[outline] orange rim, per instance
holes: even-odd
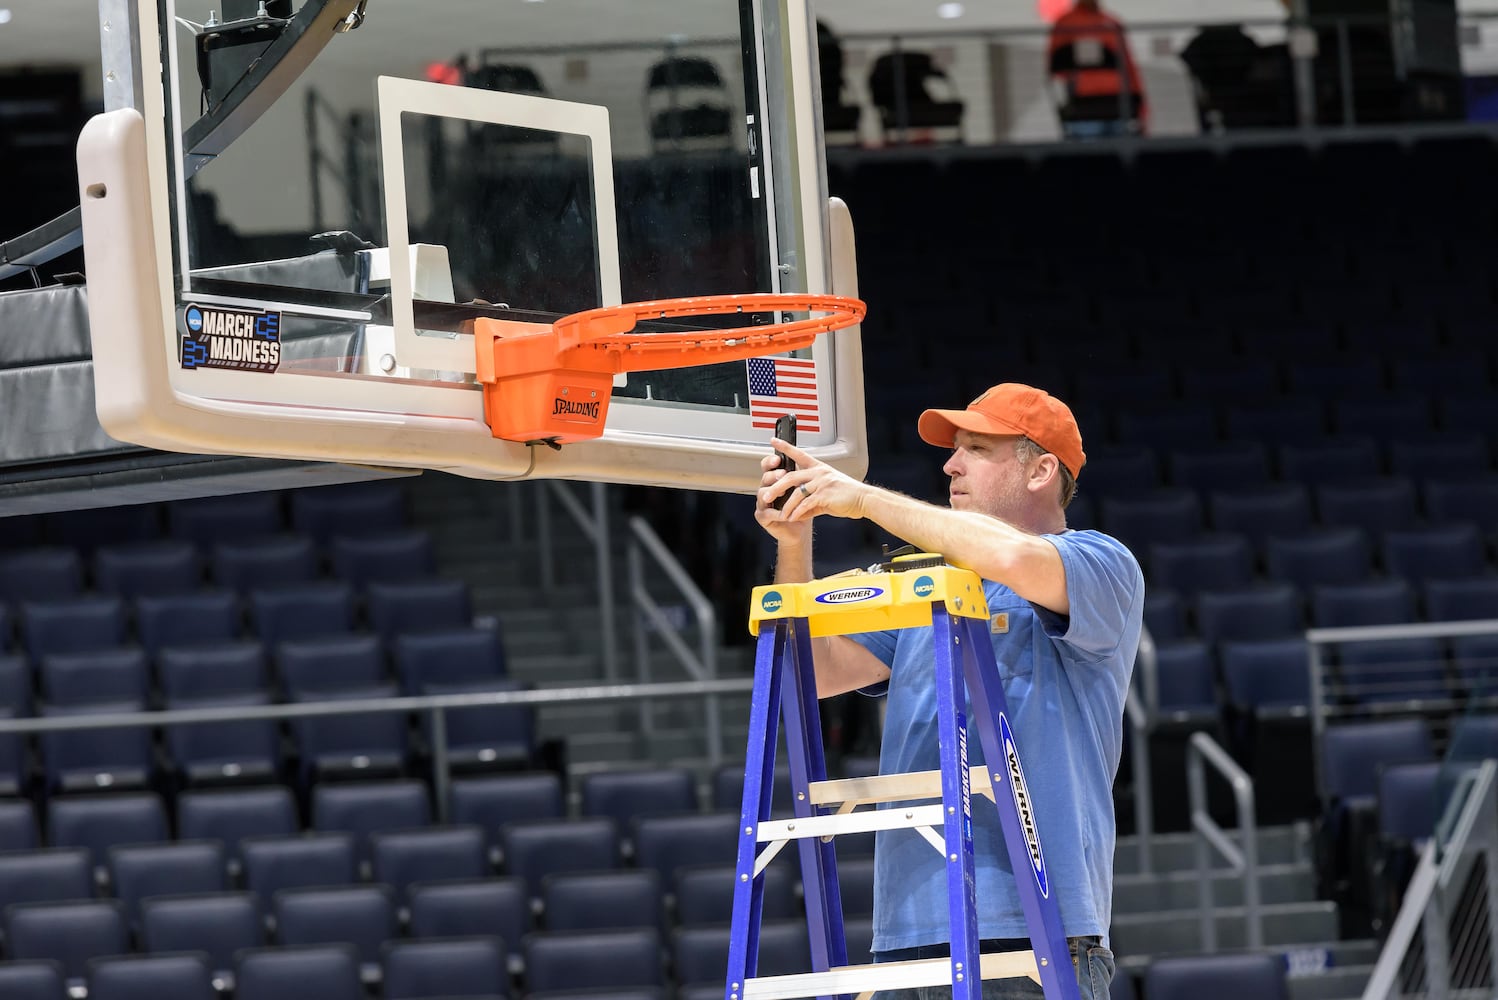
[[[785,293],[756,293],[689,297],[639,302],[586,310],[561,318],[552,325],[558,336],[558,348],[587,347],[603,350],[691,352],[700,348],[709,354],[724,347],[757,346],[773,347],[780,340],[802,341],[861,322],[867,310],[864,302],[847,296]],[[638,322],[678,317],[734,314],[760,312],[807,312],[819,315],[769,324],[687,332],[634,332]]]

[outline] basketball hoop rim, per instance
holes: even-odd
[[[815,336],[856,325],[866,316],[867,306],[861,299],[829,294],[769,293],[744,293],[658,299],[585,310],[557,319],[553,325],[560,350],[573,347],[636,353],[642,351],[703,352],[706,356],[724,348],[762,345],[769,350],[782,341],[792,341],[784,350],[806,346]],[[685,332],[633,332],[641,320],[757,312],[808,312],[816,315],[769,324]]]

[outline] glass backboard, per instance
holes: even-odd
[[[543,322],[598,306],[669,297],[767,292],[856,294],[851,226],[841,205],[826,198],[819,127],[814,25],[805,1],[695,0],[691,3],[519,3],[449,0],[361,5],[355,0],[130,0],[140,28],[128,62],[104,70],[140,74],[134,110],[112,110],[91,123],[80,142],[80,178],[101,423],[116,438],[159,448],[443,469],[486,478],[541,476],[751,490],[775,416],[797,411],[802,445],[858,476],[866,464],[858,329],[827,335],[791,356],[617,375],[604,436],[554,449],[495,439],[484,421],[471,324],[484,316]],[[745,317],[707,317],[657,327],[743,325]],[[747,317],[752,324],[790,318],[769,313]]]

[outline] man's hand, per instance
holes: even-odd
[[[777,520],[788,526],[808,525],[812,517],[823,514],[855,519],[864,517],[865,499],[872,488],[815,459],[798,448],[778,439],[772,439],[771,444],[775,451],[784,453],[797,463],[798,468],[790,473],[779,471],[777,456],[768,456],[761,462],[765,472],[758,495],[756,517],[768,532],[780,539],[791,540],[773,525]],[[777,512],[769,505],[780,495],[787,495],[783,508]]]

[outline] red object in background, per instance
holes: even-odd
[[[1047,23],[1054,23],[1059,17],[1070,9],[1072,5],[1071,0],[1037,0],[1036,6],[1039,16]]]
[[[425,69],[426,79],[430,82],[452,85],[462,85],[462,70],[454,64],[439,62],[428,63]]]

